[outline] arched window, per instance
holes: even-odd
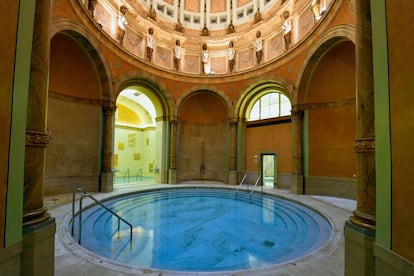
[[[291,104],[288,97],[280,93],[275,92],[269,93],[263,96],[256,101],[253,106],[248,117],[249,121],[259,120],[283,116],[287,116],[291,114]]]

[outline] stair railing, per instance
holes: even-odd
[[[118,219],[117,229],[118,235],[118,240],[120,237],[120,222],[122,221],[129,226],[130,230],[130,238],[129,236],[130,243],[130,247],[132,247],[132,238],[133,228],[132,224],[131,224],[116,213],[110,209],[101,202],[87,192],[83,192],[82,189],[78,188],[73,194],[72,199],[73,197],[72,208],[72,227],[71,232],[72,236],[74,235],[75,209],[75,197],[77,193],[83,193],[81,196],[79,203],[79,212],[78,216],[79,220],[78,225],[78,244],[81,244],[82,232],[82,211],[83,213],[82,205],[83,199],[87,197],[91,199],[97,204],[99,205]]]

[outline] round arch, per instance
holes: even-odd
[[[263,80],[253,84],[246,89],[240,96],[239,100],[236,104],[235,109],[236,110],[238,119],[246,120],[250,110],[255,102],[261,97],[266,94],[270,92],[274,92],[275,91],[284,95],[288,97],[292,104],[293,96],[291,92],[291,85],[286,81],[282,82],[277,80]]]
[[[99,43],[93,35],[85,28],[82,25],[67,19],[54,19],[51,23],[51,39],[55,34],[61,33],[68,36],[81,45],[87,52],[91,58],[96,68],[100,81],[102,91],[101,92],[101,96],[104,101],[114,102],[113,92],[113,88],[111,84],[111,80],[112,80],[110,68],[105,56],[100,48]]]
[[[229,120],[233,116],[234,112],[234,108],[231,100],[228,96],[227,94],[220,90],[214,90],[210,87],[204,86],[197,86],[196,89],[189,90],[184,92],[178,97],[176,101],[176,105],[175,116],[178,116],[179,110],[185,101],[196,94],[201,93],[210,93],[216,95],[223,103],[225,105]]]
[[[118,101],[119,94],[128,89],[135,90],[141,94],[145,95],[151,102],[155,110],[154,126],[146,127],[141,129],[135,128],[123,128],[115,125],[115,161],[116,165],[120,165],[119,170],[135,174],[136,179],[128,180],[128,182],[152,181],[156,183],[166,183],[168,178],[169,157],[169,122],[172,112],[172,104],[171,99],[167,97],[163,89],[151,80],[147,78],[129,72],[118,77],[118,80],[113,83],[119,83],[115,88],[115,97]],[[134,156],[133,160],[126,161],[122,159],[122,150],[116,147],[121,143],[131,142],[128,149],[123,150],[125,151],[129,150],[131,156]]]
[[[310,78],[314,69],[319,62],[322,58],[331,48],[340,43],[347,41],[351,41],[355,44],[355,27],[348,25],[340,25],[342,26],[337,26],[329,30],[321,36],[319,38],[313,45],[309,50],[307,55],[304,60],[298,74],[292,99],[295,104],[305,104],[307,97],[307,85]]]

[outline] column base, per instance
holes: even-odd
[[[304,190],[303,175],[301,174],[293,174],[292,177],[291,192],[297,194],[304,194]]]
[[[366,276],[375,275],[375,259],[373,249],[375,238],[375,232],[373,231],[358,227],[349,221],[347,221],[344,228],[345,244],[345,276]]]
[[[114,172],[112,171],[103,171],[101,174],[100,192],[112,192],[113,190]]]
[[[375,258],[376,271],[375,275],[378,276],[389,276],[387,275],[400,276],[413,275],[414,268],[414,264],[403,257],[390,250],[385,248],[378,244],[374,244],[374,249],[373,247]]]
[[[169,176],[168,183],[171,184],[177,184],[177,170],[175,169],[170,169],[169,172]]]
[[[237,185],[238,183],[237,174],[237,170],[229,170],[228,179],[228,184],[233,185]]]
[[[23,245],[22,241],[17,243],[9,247],[4,248],[0,249],[0,270],[2,273],[2,275],[23,275],[20,270],[21,268],[21,256]]]
[[[23,229],[23,249],[21,265],[21,275],[40,276],[54,276],[54,261],[55,241],[54,239],[56,231],[56,224],[54,218],[49,218],[48,220],[36,225],[25,227]]]

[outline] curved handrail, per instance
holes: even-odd
[[[78,244],[81,244],[81,233],[82,225],[82,213],[83,211],[82,206],[82,202],[85,197],[89,197],[91,199],[97,204],[113,215],[118,218],[118,223],[117,227],[118,233],[118,240],[120,237],[120,221],[122,221],[129,226],[130,230],[130,244],[132,247],[132,238],[133,228],[132,224],[127,221],[121,217],[116,213],[107,207],[93,196],[86,192],[83,192],[83,194],[80,199],[79,204],[79,214],[78,233]],[[82,192],[82,189],[78,188],[75,192],[73,192],[72,213],[72,237],[74,234],[74,209],[75,195],[80,192]]]
[[[129,183],[130,175],[130,171],[128,167],[124,174],[124,183]],[[128,182],[125,181],[125,178],[128,177]]]
[[[246,172],[243,177],[238,186],[237,191],[239,190],[241,186],[244,182],[247,177],[248,174]]]
[[[259,182],[260,178],[262,178],[262,176],[260,173],[258,177],[257,176],[256,182],[255,182],[253,187],[251,191],[250,192],[251,195],[253,193],[253,189],[256,188],[256,187]],[[262,187],[262,193],[263,191],[263,185]]]

